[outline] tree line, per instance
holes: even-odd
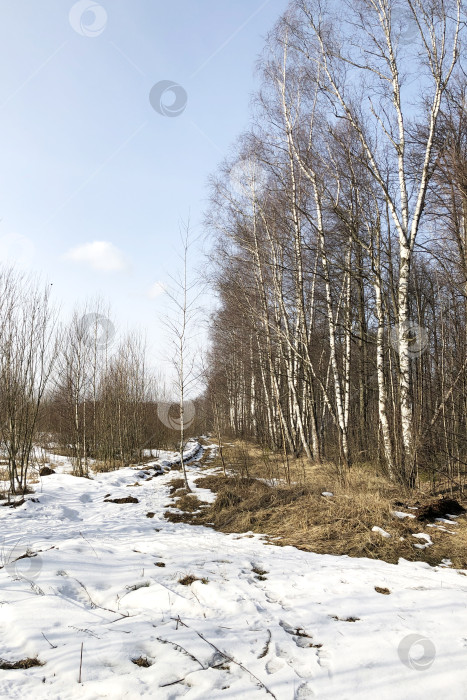
[[[7,471],[10,493],[25,493],[30,466],[37,467],[40,448],[70,457],[75,475],[88,477],[91,465],[98,463],[100,469],[113,469],[142,461],[155,448],[180,449],[178,407],[172,404],[173,393],[165,386],[163,378],[148,362],[148,354],[144,338],[134,331],[118,336],[111,318],[110,309],[98,300],[75,309],[69,322],[61,322],[51,299],[50,286],[12,268],[0,268],[0,450],[2,466]],[[190,422],[185,428],[185,437],[189,437],[192,432]]]
[[[207,395],[213,418],[234,435],[255,439],[266,446],[316,461],[335,460],[342,478],[354,462],[378,462],[391,479],[410,487],[425,478],[451,489],[464,487],[467,461],[467,89],[465,66],[466,8],[463,0],[294,0],[268,37],[259,62],[261,85],[255,97],[251,126],[239,139],[234,155],[213,178],[207,223],[214,240],[211,273],[220,303],[211,320],[211,344],[207,372]]]

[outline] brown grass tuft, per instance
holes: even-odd
[[[204,584],[205,584],[209,583],[207,578],[199,578],[193,575],[187,575],[177,581],[182,585],[187,586],[188,586],[195,582],[196,581],[200,581]]]
[[[152,662],[147,659],[147,657],[140,656],[140,657],[133,659],[134,658],[131,659],[132,663],[140,667],[148,668],[152,666]]]
[[[123,504],[126,503],[137,503],[139,502],[137,498],[130,496],[127,497],[119,498],[112,499],[108,498],[104,500],[104,502],[109,503]]]
[[[9,662],[5,660],[0,658],[0,669],[3,670],[30,669],[29,668],[45,665],[36,657],[31,658],[27,658],[14,662]]]
[[[183,478],[176,478],[171,481],[169,485],[170,490],[170,494],[173,495],[177,490],[181,489],[185,490],[185,482]]]

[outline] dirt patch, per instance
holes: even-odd
[[[113,499],[105,499],[104,502],[109,503],[123,504],[126,503],[138,503],[139,501],[137,498],[130,496],[126,497]]]
[[[459,504],[457,500],[450,498],[442,498],[419,508],[416,512],[416,516],[419,521],[432,521],[438,518],[444,518],[448,515],[459,515],[466,512],[464,507]]]
[[[155,514],[154,512],[148,512],[146,515],[147,518],[154,518]]]

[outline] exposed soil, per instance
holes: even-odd
[[[416,516],[419,521],[432,521],[438,518],[444,518],[448,515],[459,515],[465,513],[466,509],[454,499],[445,497],[421,507],[416,511]]]

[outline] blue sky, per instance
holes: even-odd
[[[156,284],[166,284],[177,265],[178,225],[190,215],[195,234],[202,232],[200,224],[206,204],[208,176],[230,152],[235,139],[248,124],[250,98],[256,86],[255,61],[264,44],[265,35],[288,4],[286,0],[217,0],[158,2],[147,0],[79,0],[3,0],[0,9],[0,259],[37,272],[53,284],[54,297],[66,315],[74,304],[101,294],[112,306],[118,332],[132,326],[146,330],[154,359],[162,358],[163,332],[159,318],[168,302]],[[148,99],[153,85],[168,80],[181,86],[181,112],[176,118],[157,113]],[[204,264],[200,249],[191,259],[198,268]],[[160,111],[171,104],[171,93],[164,93]]]

